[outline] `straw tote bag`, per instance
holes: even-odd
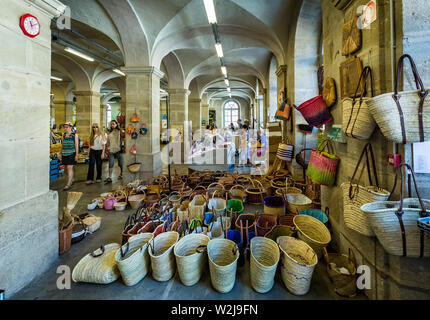
[[[312,150],[309,162],[307,169],[306,174],[312,181],[323,185],[330,186],[334,186],[336,179],[336,175],[338,164],[340,159],[334,154],[332,146],[330,140],[325,140],[319,148]],[[325,150],[327,146],[327,152]]]
[[[394,186],[387,201],[379,201],[366,204],[360,208],[368,217],[373,230],[380,243],[389,254],[406,257],[430,257],[430,239],[424,236],[424,231],[417,226],[417,219],[429,216],[430,212],[430,200],[422,199],[418,191],[414,172],[408,164],[404,163],[397,168]],[[409,169],[412,174],[415,190],[418,198],[404,198],[404,178],[403,167]],[[401,192],[400,201],[389,201],[396,187],[399,170],[401,174]]]
[[[115,255],[120,246],[118,243],[112,243],[106,245],[83,257],[74,268],[72,274],[72,280],[75,282],[83,282],[99,284],[108,284],[117,280],[121,276],[115,259]]]
[[[372,98],[373,94],[372,72],[370,67],[366,66],[363,70],[361,74],[355,91],[354,98],[347,98],[343,99],[342,104],[343,112],[342,127],[345,134],[350,137],[365,140],[370,138],[376,126],[376,123],[369,111],[368,107],[366,103],[370,98],[364,96],[367,94],[366,80],[370,77],[370,88]],[[362,81],[365,83],[359,99],[356,98]]]
[[[395,91],[394,93],[388,93],[377,96],[371,99],[367,102],[370,112],[380,128],[383,135],[389,140],[399,143],[408,143],[421,142],[430,140],[430,98],[428,98],[429,89],[425,89],[414,62],[411,56],[405,54],[400,57],[398,64]],[[404,58],[408,58],[411,64],[417,90],[399,92],[399,82],[400,74],[403,64]]]
[[[350,181],[346,182],[341,185],[343,195],[344,211],[344,220],[347,227],[363,235],[369,236],[373,236],[375,235],[368,220],[368,216],[361,211],[361,206],[367,203],[378,201],[387,201],[390,192],[379,187],[379,186],[375,163],[374,156],[371,144],[367,143],[364,148],[358,161],[352,177]],[[368,175],[369,183],[367,186],[360,185],[361,177],[366,166]],[[359,167],[362,161],[364,161],[364,156],[366,156],[366,162],[364,163],[357,183],[353,183],[355,177],[358,172]],[[374,181],[373,182],[370,170],[370,164],[372,165]]]
[[[290,141],[288,137],[287,140],[282,142],[278,145],[278,149],[276,155],[279,159],[286,161],[291,162],[294,155],[293,149],[294,151],[294,146]]]
[[[314,127],[319,127],[333,120],[330,112],[324,100],[322,94],[311,99],[306,101],[297,107],[296,108],[302,115],[308,123],[310,125]]]

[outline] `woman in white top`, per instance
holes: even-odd
[[[102,182],[102,161],[105,157],[105,148],[107,140],[104,134],[101,132],[97,123],[93,123],[90,138],[89,163],[89,167],[87,176],[87,180],[86,184],[94,184],[94,163],[97,167],[97,175],[96,182]]]

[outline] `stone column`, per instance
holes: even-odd
[[[73,109],[75,105],[76,104],[72,101],[65,101],[65,121],[68,122],[72,122],[74,113]]]
[[[100,126],[100,98],[102,95],[101,93],[93,91],[74,91],[76,98],[76,126],[77,132],[82,142],[88,140],[92,123],[98,123]]]
[[[189,111],[188,109],[189,115],[188,120],[192,121],[192,130],[193,132],[199,129],[200,129],[201,125],[200,118],[200,111],[201,99],[195,98],[191,98],[193,99],[189,99]]]
[[[189,120],[188,113],[188,98],[190,91],[186,89],[168,89],[167,91],[169,95],[169,112],[170,128],[174,129],[179,128],[183,133],[184,125],[184,121]]]
[[[70,117],[70,120],[66,119],[66,101],[60,100],[54,100],[55,108],[55,123],[58,131],[58,128],[60,124],[64,124],[66,121],[70,121],[72,120]]]
[[[107,123],[106,125],[107,117],[107,110],[108,106],[105,104],[106,105],[101,104],[100,107],[100,120],[99,127],[102,132],[105,128],[106,130]]]
[[[124,182],[127,183],[136,179],[141,179],[160,174],[162,169],[160,149],[160,79],[165,75],[161,71],[154,67],[126,67],[121,69],[127,74],[126,81],[126,126],[130,123],[130,119],[135,112],[138,115],[140,122],[132,125],[138,129],[143,122],[147,125],[148,131],[145,136],[139,135],[138,140],[133,140],[130,135],[126,135],[125,166],[136,161],[142,163],[140,173],[132,174],[124,166]],[[136,143],[136,155],[130,154],[130,149]]]
[[[51,75],[51,19],[58,16],[66,8],[59,1],[45,0],[44,2],[28,1],[2,1],[2,9],[0,13],[0,37],[2,44],[0,52],[0,136],[0,283],[9,298],[35,278],[47,271],[58,258],[59,243],[58,234],[58,192],[49,190],[49,154],[50,138],[49,131]],[[40,33],[37,37],[31,38],[24,35],[19,26],[19,19],[25,13],[29,13],[37,17],[41,26]]]
[[[262,88],[263,96],[263,112],[262,127],[265,129],[267,127],[267,123],[269,118],[268,115],[268,108],[269,102],[267,89],[265,87],[263,90]]]

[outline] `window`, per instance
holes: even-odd
[[[234,101],[229,101],[225,102],[224,109],[224,127],[229,127],[230,123],[236,123],[236,122],[239,118],[240,114],[239,113],[239,105]]]

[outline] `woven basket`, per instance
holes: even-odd
[[[321,94],[318,96],[313,98],[303,103],[296,108],[302,115],[308,123],[310,125],[315,127],[319,127],[333,120],[329,110],[326,105]]]
[[[297,211],[296,213],[287,214],[279,216],[278,219],[278,225],[293,227],[294,227],[293,218],[297,215]]]
[[[229,198],[232,199],[236,199],[240,200],[244,203],[246,202],[247,194],[245,190],[245,187],[241,185],[234,185],[229,191]]]
[[[206,235],[210,237],[210,239],[222,238],[225,238],[225,230],[226,230],[230,229],[231,225],[231,221],[229,217],[220,217],[216,220],[218,221],[213,221],[210,225],[209,231]]]
[[[237,262],[239,255],[239,250],[235,242],[227,239],[214,239],[209,242],[207,249],[212,287],[220,293],[226,293],[231,291],[234,286],[236,278]]]
[[[276,216],[283,215],[285,212],[285,201],[283,197],[279,196],[267,196],[269,197],[264,197],[264,213],[270,215]]]
[[[223,185],[219,183],[215,182],[209,185],[207,189],[207,193],[209,197],[213,197],[213,196],[215,193],[222,197],[225,195],[226,191]]]
[[[137,162],[127,165],[128,170],[132,173],[136,173],[140,170],[142,163],[140,162]]]
[[[292,159],[294,155],[294,145],[289,143],[285,143],[283,142],[278,145],[278,149],[276,155],[279,159],[290,162]]]
[[[299,194],[303,191],[295,187],[289,187],[287,188],[282,188],[276,189],[275,194],[277,196],[281,196],[285,198],[285,195],[288,194]]]
[[[285,196],[286,202],[286,206],[288,213],[293,214],[304,210],[311,209],[313,205],[311,199],[302,194],[294,193],[296,194],[286,194]]]
[[[401,56],[398,62],[397,78],[396,79],[395,92],[388,93],[377,96],[367,101],[368,108],[378,126],[380,127],[382,133],[388,140],[403,144],[426,141],[430,140],[430,106],[430,98],[428,94],[430,90],[424,88],[423,84],[412,58],[406,54]],[[406,91],[398,92],[400,72],[403,62],[406,57],[410,60],[416,83],[416,86],[419,90]],[[422,117],[420,121],[419,110],[420,103],[422,103]],[[403,121],[400,116],[399,107],[403,115]],[[420,131],[420,122],[421,122],[422,129]],[[397,97],[399,105],[396,104]],[[421,131],[422,137],[419,136]]]
[[[308,166],[306,170],[306,174],[312,181],[322,185],[331,186],[335,185],[336,179],[337,169],[340,158],[335,155],[330,141],[326,140],[318,149],[312,150]],[[327,151],[325,151],[325,146],[329,147]]]
[[[176,261],[179,277],[182,283],[187,286],[191,286],[197,283],[207,268],[207,255],[206,250],[201,252],[196,249],[202,246],[206,247],[210,240],[210,238],[203,234],[189,234],[182,238],[174,247],[174,253]]]
[[[247,197],[247,202],[250,204],[263,204],[264,202],[264,196],[266,195],[266,191],[261,182],[257,180],[253,179],[255,180],[251,180],[251,186],[250,186],[246,189]],[[257,184],[258,186],[255,185]]]
[[[322,249],[331,241],[331,236],[329,231],[325,225],[322,222],[315,218],[307,215],[296,215],[293,220],[294,225],[297,230],[298,238],[302,240],[311,246],[319,258],[321,257],[323,253]]]
[[[216,198],[214,197],[216,193],[216,191],[213,195],[213,196],[208,202],[208,210],[213,211],[216,217],[223,216],[225,215],[226,205],[226,200],[222,198]]]
[[[125,285],[132,286],[136,284],[145,277],[149,270],[150,264],[149,252],[147,251],[148,243],[154,236],[150,233],[142,233],[131,237],[128,242],[119,249],[117,251],[115,255],[115,259],[123,281]]]
[[[175,262],[175,258],[173,253],[173,249],[179,238],[178,232],[173,231],[169,231],[161,234],[149,242],[149,253],[151,260],[151,264],[152,274],[153,278],[157,281],[167,281],[172,278],[175,273],[176,267]]]
[[[356,267],[354,259],[353,251],[349,248],[349,255],[342,254],[338,253],[328,253],[324,247],[324,257],[327,264],[327,272],[330,279],[334,286],[334,290],[337,294],[341,296],[350,298],[355,296],[357,288],[356,276]],[[339,268],[343,267],[349,271],[349,275],[340,273],[331,267],[331,263],[333,263]]]
[[[276,239],[282,253],[281,263],[280,261],[282,279],[287,289],[294,295],[304,295],[308,293],[310,286],[314,269],[318,262],[318,257],[312,248],[303,241],[287,236],[281,236]]]
[[[318,209],[309,209],[302,211],[298,212],[298,214],[307,215],[315,218],[323,223],[327,226],[328,222],[328,216],[322,210]],[[326,208],[327,210],[329,209],[327,208]]]
[[[82,220],[82,221],[87,227],[89,233],[93,233],[99,229],[101,225],[101,222],[102,218],[91,214],[84,214],[79,216]]]
[[[293,228],[293,227],[281,225],[276,225],[267,233],[266,233],[264,237],[268,238],[276,242],[278,237],[283,236],[289,236],[293,237],[295,236],[295,232]]]
[[[250,247],[251,254],[250,263],[250,275],[251,285],[254,290],[260,293],[265,293],[271,290],[274,284],[274,280],[280,256],[280,252],[277,243],[268,238],[259,237],[255,237],[251,240]]]
[[[132,209],[138,209],[143,203],[146,197],[146,195],[144,194],[135,194],[137,195],[132,195],[128,197],[128,201]]]
[[[59,253],[60,255],[70,250],[71,244],[72,233],[73,227],[73,223],[69,223],[71,224],[66,228],[62,230],[59,231]]]
[[[138,233],[136,234],[147,233],[153,233],[156,229],[156,228],[163,222],[159,220],[153,220],[148,222],[136,232]]]
[[[258,216],[256,224],[257,230],[257,235],[262,237],[266,235],[276,224],[277,226],[277,217],[276,215],[266,214],[262,214]]]
[[[83,257],[74,268],[72,274],[72,280],[75,282],[83,282],[99,284],[108,284],[114,282],[121,276],[115,260],[116,251],[120,248],[120,245],[116,243],[112,243],[106,245]]]
[[[198,218],[203,218],[204,214],[206,211],[206,200],[204,196],[200,194],[196,194],[193,198],[191,202],[189,204],[189,214],[191,219]]]

